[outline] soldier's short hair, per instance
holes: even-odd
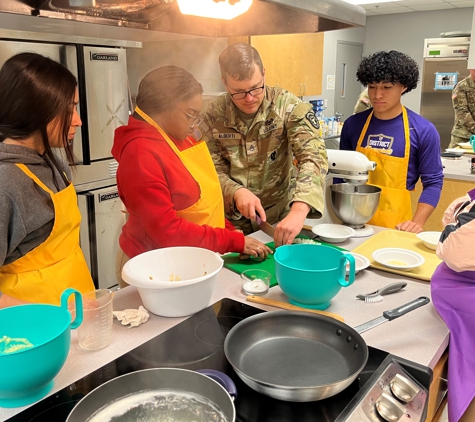
[[[399,83],[408,89],[402,94],[407,93],[416,88],[419,80],[419,71],[417,62],[407,55],[398,51],[393,50],[389,51],[381,51],[363,58],[358,67],[356,75],[358,80],[365,86],[372,83],[390,82],[394,84]]]
[[[235,43],[228,46],[219,56],[219,66],[220,64],[221,75],[224,79],[228,76],[239,81],[248,80],[253,76],[256,64],[263,75],[264,71],[264,67],[260,56],[257,50],[249,44],[243,43]]]
[[[139,84],[139,90],[136,99],[137,106],[143,111],[148,114],[158,114],[174,108],[177,103],[188,100],[198,94],[202,94],[203,90],[202,85],[195,79],[193,75],[184,69],[171,65],[167,65],[155,69],[146,74]]]

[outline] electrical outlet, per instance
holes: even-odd
[[[328,106],[328,101],[326,98],[324,101],[324,107],[327,108]]]

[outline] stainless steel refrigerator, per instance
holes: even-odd
[[[425,39],[424,50],[424,59],[422,77],[422,93],[420,114],[434,124],[438,131],[441,139],[441,151],[444,151],[448,146],[450,142],[450,135],[454,122],[454,111],[452,103],[452,91],[455,84],[469,75],[467,67],[470,41],[470,37],[459,37],[457,38],[447,38]]]
[[[115,39],[109,42],[114,46],[89,45],[92,41],[107,44],[108,40],[71,38],[65,37],[59,42],[56,35],[40,43],[27,40],[17,41],[22,34],[17,35],[0,30],[0,67],[11,56],[21,52],[35,52],[49,57],[65,65],[78,78],[79,102],[78,110],[82,121],[82,127],[76,131],[73,147],[75,157],[78,164],[72,173],[74,186],[78,194],[78,203],[82,217],[80,241],[83,250],[96,287],[107,288],[117,284],[116,275],[116,259],[119,251],[118,237],[125,220],[122,203],[118,197],[116,182],[116,173],[118,165],[111,155],[114,131],[118,127],[127,124],[130,107],[126,60],[126,51]],[[15,40],[5,39],[14,36]],[[125,40],[123,46],[128,46]]]

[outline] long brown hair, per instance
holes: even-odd
[[[47,132],[47,125],[57,117],[60,125],[60,134],[69,163],[74,165],[74,158],[72,148],[68,141],[68,135],[73,115],[72,103],[74,99],[77,82],[73,74],[65,67],[59,63],[47,57],[34,53],[19,53],[6,61],[0,71],[0,143],[8,138],[18,141],[26,139],[39,132],[45,151],[45,155],[57,166],[56,160],[51,148]]]
[[[193,75],[184,69],[173,65],[167,65],[155,69],[146,74],[139,84],[139,90],[136,99],[137,106],[148,115],[162,113],[168,110],[172,110],[178,102],[186,101],[198,94],[202,94],[203,90],[202,85],[195,79]]]

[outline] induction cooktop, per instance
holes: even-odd
[[[88,375],[26,409],[8,420],[8,422],[60,422],[65,421],[77,402],[98,386],[118,376],[131,372],[148,368],[169,367],[193,370],[204,369],[215,369],[227,373],[236,384],[238,395],[235,401],[236,413],[236,422],[304,422],[308,421],[325,422],[333,421],[338,422],[353,420],[351,415],[356,415],[356,409],[366,406],[363,402],[369,400],[369,406],[374,407],[373,399],[375,386],[380,389],[384,387],[381,380],[390,364],[396,365],[419,386],[423,397],[430,384],[432,373],[430,369],[397,357],[375,348],[369,347],[369,358],[367,364],[353,383],[339,394],[324,400],[304,403],[284,402],[258,393],[242,382],[227,361],[223,349],[224,339],[231,328],[243,319],[265,311],[246,304],[225,298],[208,307]],[[353,416],[359,421],[384,419],[363,419],[359,416]],[[424,409],[420,409],[420,416],[425,418]]]

